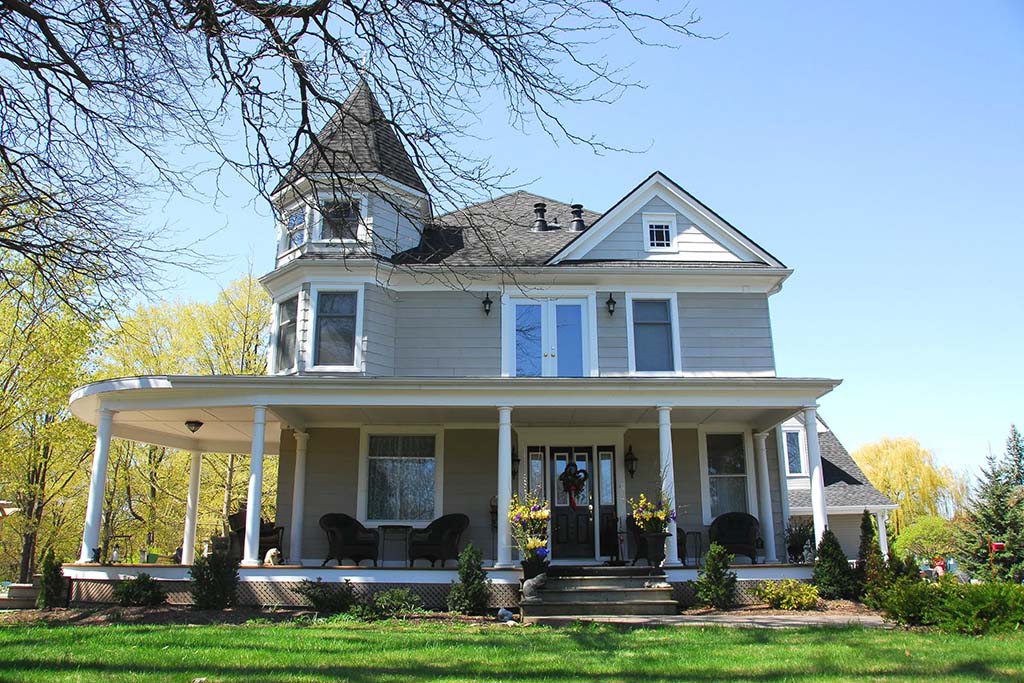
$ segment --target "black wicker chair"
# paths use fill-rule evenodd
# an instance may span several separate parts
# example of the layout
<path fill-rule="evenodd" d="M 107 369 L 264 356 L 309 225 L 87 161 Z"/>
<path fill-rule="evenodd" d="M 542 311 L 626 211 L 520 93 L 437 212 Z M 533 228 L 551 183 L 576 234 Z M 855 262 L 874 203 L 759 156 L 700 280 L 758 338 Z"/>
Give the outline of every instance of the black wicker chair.
<path fill-rule="evenodd" d="M 229 533 L 227 537 L 216 537 L 212 539 L 214 548 L 225 551 L 236 560 L 241 560 L 243 554 L 245 537 L 246 507 L 241 508 L 227 517 Z M 261 520 L 258 553 L 258 558 L 261 562 L 270 548 L 277 548 L 283 551 L 283 527 L 275 526 L 272 522 Z"/>
<path fill-rule="evenodd" d="M 714 520 L 709 529 L 709 543 L 717 543 L 733 554 L 748 556 L 752 563 L 756 564 L 757 550 L 759 542 L 759 523 L 756 518 L 746 513 L 736 512 L 729 512 L 721 515 Z"/>
<path fill-rule="evenodd" d="M 440 561 L 443 568 L 447 559 L 458 559 L 458 547 L 461 536 L 469 526 L 470 521 L 467 515 L 458 513 L 443 516 L 431 522 L 426 528 L 410 532 L 408 542 L 409 566 L 412 567 L 416 559 L 426 559 L 431 561 L 431 567 L 435 566 L 436 561 Z"/>
<path fill-rule="evenodd" d="M 343 563 L 343 558 L 349 558 L 357 564 L 366 559 L 372 560 L 374 566 L 377 566 L 379 546 L 379 531 L 365 528 L 358 520 L 344 513 L 329 513 L 322 516 L 319 520 L 319 525 L 327 535 L 329 551 L 322 565 L 326 565 L 332 559 L 336 560 L 339 565 Z"/>

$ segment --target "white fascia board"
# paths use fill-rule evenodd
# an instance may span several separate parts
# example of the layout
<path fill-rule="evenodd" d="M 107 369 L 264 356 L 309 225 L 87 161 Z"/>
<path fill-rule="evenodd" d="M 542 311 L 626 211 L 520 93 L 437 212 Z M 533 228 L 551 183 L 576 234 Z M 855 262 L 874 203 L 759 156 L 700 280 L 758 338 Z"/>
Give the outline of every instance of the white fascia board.
<path fill-rule="evenodd" d="M 843 514 L 858 515 L 862 514 L 865 509 L 870 512 L 887 511 L 896 510 L 900 506 L 893 504 L 886 505 L 865 505 L 843 506 L 827 506 L 826 510 L 828 514 Z M 813 510 L 809 507 L 790 507 L 791 515 L 805 515 L 810 516 Z"/>

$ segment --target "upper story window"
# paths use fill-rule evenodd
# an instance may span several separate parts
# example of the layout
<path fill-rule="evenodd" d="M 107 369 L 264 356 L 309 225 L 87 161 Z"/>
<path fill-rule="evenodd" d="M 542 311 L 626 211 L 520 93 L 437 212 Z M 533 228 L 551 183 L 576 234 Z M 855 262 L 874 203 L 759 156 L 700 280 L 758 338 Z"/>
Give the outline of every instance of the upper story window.
<path fill-rule="evenodd" d="M 276 372 L 285 372 L 294 370 L 296 366 L 298 297 L 296 296 L 279 303 L 277 309 L 277 328 L 275 366 Z"/>
<path fill-rule="evenodd" d="M 314 366 L 353 368 L 356 364 L 358 291 L 321 291 L 317 293 L 314 359 Z"/>
<path fill-rule="evenodd" d="M 302 245 L 306 240 L 306 211 L 304 206 L 293 210 L 286 214 L 285 223 L 286 232 L 285 241 L 285 249 L 291 249 Z"/>
<path fill-rule="evenodd" d="M 804 458 L 801 435 L 799 431 L 783 431 L 788 475 L 801 475 L 806 474 L 804 463 Z"/>
<path fill-rule="evenodd" d="M 323 205 L 322 212 L 321 239 L 335 241 L 355 241 L 359 239 L 359 232 L 361 216 L 360 208 L 361 204 L 360 199 L 350 199 L 352 200 L 327 202 Z"/>
<path fill-rule="evenodd" d="M 663 214 L 643 213 L 645 250 L 652 252 L 671 252 L 678 251 L 675 244 L 676 234 L 676 216 L 672 214 Z"/>
<path fill-rule="evenodd" d="M 641 373 L 671 373 L 679 370 L 679 354 L 677 317 L 674 296 L 649 297 L 630 297 L 629 306 L 627 310 L 630 357 L 630 371 Z"/>
<path fill-rule="evenodd" d="M 583 377 L 592 373 L 589 339 L 592 334 L 588 299 L 558 298 L 554 299 L 515 299 L 511 301 L 510 324 L 504 332 L 504 356 L 509 367 L 504 368 L 506 374 L 519 377 L 555 376 L 560 377 Z"/>

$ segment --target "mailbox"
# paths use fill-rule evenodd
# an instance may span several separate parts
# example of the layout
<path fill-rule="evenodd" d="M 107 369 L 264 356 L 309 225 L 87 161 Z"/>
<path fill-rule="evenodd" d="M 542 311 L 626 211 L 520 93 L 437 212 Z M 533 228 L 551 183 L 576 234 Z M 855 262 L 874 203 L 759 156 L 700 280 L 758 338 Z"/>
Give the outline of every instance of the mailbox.
<path fill-rule="evenodd" d="M 1005 550 L 1005 542 L 990 542 L 990 548 L 991 552 L 999 552 Z"/>

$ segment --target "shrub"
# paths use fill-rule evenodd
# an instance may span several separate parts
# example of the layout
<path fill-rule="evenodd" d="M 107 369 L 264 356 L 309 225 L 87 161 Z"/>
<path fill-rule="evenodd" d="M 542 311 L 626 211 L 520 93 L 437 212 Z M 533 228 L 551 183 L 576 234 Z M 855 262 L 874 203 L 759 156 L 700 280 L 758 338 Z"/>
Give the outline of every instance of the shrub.
<path fill-rule="evenodd" d="M 459 582 L 453 582 L 447 601 L 449 611 L 464 614 L 482 614 L 486 612 L 489 600 L 489 582 L 483 569 L 481 552 L 470 543 L 465 548 L 459 555 Z"/>
<path fill-rule="evenodd" d="M 730 571 L 729 566 L 735 556 L 726 551 L 722 546 L 713 542 L 705 556 L 704 565 L 699 573 L 695 586 L 697 598 L 703 604 L 720 609 L 727 609 L 733 606 L 735 602 L 737 577 L 736 572 Z"/>
<path fill-rule="evenodd" d="M 786 529 L 784 533 L 784 538 L 787 548 L 787 553 L 791 562 L 796 563 L 802 563 L 804 560 L 804 553 L 807 543 L 813 538 L 813 528 L 811 524 L 807 523 L 791 523 Z"/>
<path fill-rule="evenodd" d="M 408 588 L 393 588 L 376 593 L 373 597 L 373 609 L 374 615 L 380 618 L 390 618 L 415 613 L 422 612 L 422 598 Z"/>
<path fill-rule="evenodd" d="M 296 590 L 317 612 L 332 613 L 348 612 L 357 601 L 350 580 L 346 579 L 343 583 L 324 583 L 321 577 L 317 577 L 316 581 L 304 579 Z"/>
<path fill-rule="evenodd" d="M 817 550 L 817 555 L 813 573 L 813 583 L 817 586 L 820 596 L 827 599 L 844 598 L 852 598 L 856 596 L 855 575 L 835 535 L 831 530 L 826 528 Z"/>
<path fill-rule="evenodd" d="M 215 609 L 224 609 L 235 604 L 239 579 L 238 570 L 238 561 L 224 552 L 215 552 L 208 556 L 197 558 L 190 569 L 191 582 L 190 589 L 194 609 L 200 610 Z"/>
<path fill-rule="evenodd" d="M 881 607 L 887 616 L 901 624 L 911 626 L 918 626 L 925 623 L 926 611 L 936 589 L 935 585 L 930 585 L 917 579 L 912 579 L 905 577 L 901 577 L 894 581 L 884 590 L 881 600 Z"/>
<path fill-rule="evenodd" d="M 147 573 L 142 572 L 137 577 L 117 583 L 113 589 L 114 598 L 120 606 L 153 606 L 160 605 L 166 602 L 166 594 L 157 581 Z"/>
<path fill-rule="evenodd" d="M 952 579 L 945 579 L 937 584 L 929 585 L 931 597 L 925 610 L 924 622 L 947 632 L 955 632 L 973 635 L 1018 629 L 1024 626 L 1024 587 L 1007 583 L 961 584 Z"/>
<path fill-rule="evenodd" d="M 777 581 L 765 581 L 760 583 L 755 590 L 755 595 L 774 609 L 793 610 L 808 610 L 813 609 L 818 605 L 819 597 L 817 587 L 794 579 L 784 579 Z"/>
<path fill-rule="evenodd" d="M 51 547 L 45 554 L 41 568 L 39 584 L 39 589 L 36 604 L 39 609 L 50 609 L 66 605 L 67 596 L 65 580 L 62 574 L 61 563 L 57 561 Z"/>

